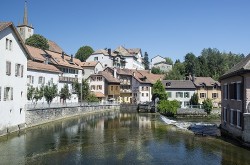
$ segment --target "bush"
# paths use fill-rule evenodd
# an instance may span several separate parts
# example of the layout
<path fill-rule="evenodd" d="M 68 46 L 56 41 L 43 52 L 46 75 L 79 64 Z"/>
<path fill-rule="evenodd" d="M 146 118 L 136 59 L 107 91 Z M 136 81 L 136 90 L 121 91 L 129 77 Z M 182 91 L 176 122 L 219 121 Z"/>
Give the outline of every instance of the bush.
<path fill-rule="evenodd" d="M 207 114 L 210 114 L 212 110 L 213 106 L 211 99 L 205 99 L 207 100 L 203 101 L 203 106 L 206 113 L 207 111 Z"/>
<path fill-rule="evenodd" d="M 157 107 L 157 108 L 159 111 L 159 112 L 164 114 L 168 116 L 175 116 L 177 112 L 177 110 L 180 106 L 180 103 L 176 100 L 171 101 L 167 100 L 161 100 Z"/>

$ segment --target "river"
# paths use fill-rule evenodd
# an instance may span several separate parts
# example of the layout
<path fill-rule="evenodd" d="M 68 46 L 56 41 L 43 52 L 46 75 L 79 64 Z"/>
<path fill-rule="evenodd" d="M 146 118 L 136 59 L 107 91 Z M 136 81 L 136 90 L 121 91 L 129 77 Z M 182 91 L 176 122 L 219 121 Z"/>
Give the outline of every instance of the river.
<path fill-rule="evenodd" d="M 61 164 L 176 164 L 180 165 L 199 164 L 217 165 L 218 164 L 233 165 L 250 164 L 250 151 L 220 137 L 202 136 L 195 135 L 184 127 L 180 127 L 167 123 L 167 119 L 157 114 L 149 114 L 123 113 L 119 111 L 114 111 L 98 114 L 93 114 L 69 119 L 46 124 L 25 130 L 25 131 L 0 138 L 0 164 L 54 164 L 52 165 Z M 185 125 L 185 121 L 176 121 Z"/>

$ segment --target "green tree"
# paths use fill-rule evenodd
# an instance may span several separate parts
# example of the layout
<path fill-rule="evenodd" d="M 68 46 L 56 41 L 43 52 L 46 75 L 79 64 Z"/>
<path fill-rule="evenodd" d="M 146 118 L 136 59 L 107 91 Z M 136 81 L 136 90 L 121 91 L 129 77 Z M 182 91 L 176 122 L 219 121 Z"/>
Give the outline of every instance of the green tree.
<path fill-rule="evenodd" d="M 172 69 L 168 74 L 167 72 L 164 79 L 171 80 L 183 80 L 185 77 L 185 68 L 184 64 L 180 62 L 176 62 L 173 67 Z"/>
<path fill-rule="evenodd" d="M 167 57 L 165 59 L 167 64 L 172 65 L 173 65 L 173 62 L 171 58 Z"/>
<path fill-rule="evenodd" d="M 193 105 L 198 105 L 198 94 L 196 93 L 194 93 L 190 100 L 190 104 Z"/>
<path fill-rule="evenodd" d="M 196 56 L 192 53 L 187 53 L 189 54 L 186 54 L 184 63 L 185 65 L 185 72 L 187 77 L 189 74 L 194 75 L 192 74 L 196 74 L 197 71 L 199 66 L 198 65 Z"/>
<path fill-rule="evenodd" d="M 177 112 L 177 110 L 180 106 L 180 103 L 176 100 L 171 101 L 167 100 L 161 100 L 157 107 L 157 108 L 159 111 L 159 112 L 164 114 L 168 116 L 175 116 Z"/>
<path fill-rule="evenodd" d="M 83 46 L 79 48 L 75 56 L 75 58 L 76 58 L 83 62 L 87 60 L 86 59 L 95 51 L 89 46 Z"/>
<path fill-rule="evenodd" d="M 28 87 L 27 95 L 27 99 L 32 101 L 33 102 L 34 100 L 36 105 L 37 101 L 42 99 L 43 95 L 43 87 L 40 88 L 40 89 L 37 87 L 35 88 L 31 86 L 32 87 Z"/>
<path fill-rule="evenodd" d="M 67 102 L 66 101 L 66 99 L 70 99 L 71 95 L 71 92 L 70 94 L 68 86 L 66 83 L 62 89 L 61 88 L 60 95 L 60 99 L 63 99 L 63 103 Z"/>
<path fill-rule="evenodd" d="M 38 48 L 48 50 L 49 48 L 48 40 L 44 37 L 43 36 L 38 34 L 35 34 L 31 36 L 32 37 L 27 38 L 25 43 L 28 45 Z"/>
<path fill-rule="evenodd" d="M 145 70 L 148 70 L 149 68 L 149 62 L 148 53 L 146 51 L 144 55 L 144 60 Z"/>
<path fill-rule="evenodd" d="M 89 85 L 87 81 L 86 80 L 82 80 L 82 84 L 78 83 L 79 82 L 74 82 L 74 88 L 78 96 L 79 101 L 81 101 L 81 93 L 82 95 L 82 101 L 87 101 L 87 99 L 90 94 Z M 82 93 L 81 90 L 81 84 L 82 86 Z"/>
<path fill-rule="evenodd" d="M 163 85 L 161 81 L 160 80 L 156 80 L 158 81 L 153 85 L 152 91 L 153 97 L 152 95 L 152 100 L 155 100 L 155 98 L 159 98 L 159 100 L 167 100 L 168 98 L 167 94 Z"/>
<path fill-rule="evenodd" d="M 87 101 L 90 102 L 99 102 L 99 99 L 92 93 L 90 93 L 87 98 Z"/>
<path fill-rule="evenodd" d="M 206 114 L 210 114 L 212 110 L 213 106 L 211 99 L 205 99 L 207 100 L 203 101 L 203 107 L 205 111 L 206 112 L 208 113 Z"/>
<path fill-rule="evenodd" d="M 162 74 L 162 72 L 159 67 L 152 67 L 151 72 L 153 74 Z"/>
<path fill-rule="evenodd" d="M 52 104 L 51 103 L 56 96 L 59 94 L 57 94 L 58 92 L 57 85 L 53 84 L 50 86 L 46 85 L 44 88 L 44 96 L 48 104 Z"/>

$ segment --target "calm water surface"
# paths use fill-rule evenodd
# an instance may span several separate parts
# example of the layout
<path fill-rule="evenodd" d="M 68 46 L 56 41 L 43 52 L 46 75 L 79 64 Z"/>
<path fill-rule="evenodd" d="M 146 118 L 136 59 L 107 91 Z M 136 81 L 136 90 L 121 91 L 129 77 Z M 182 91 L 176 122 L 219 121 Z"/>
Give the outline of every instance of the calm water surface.
<path fill-rule="evenodd" d="M 195 164 L 203 164 L 213 165 L 220 164 L 231 165 L 250 164 L 250 151 L 219 138 L 211 137 L 194 136 L 193 133 L 166 124 L 159 115 L 153 114 L 122 113 L 118 111 L 92 115 L 81 117 L 48 124 L 30 129 L 18 135 L 5 136 L 0 139 L 0 164 L 86 164 L 179 164 Z"/>

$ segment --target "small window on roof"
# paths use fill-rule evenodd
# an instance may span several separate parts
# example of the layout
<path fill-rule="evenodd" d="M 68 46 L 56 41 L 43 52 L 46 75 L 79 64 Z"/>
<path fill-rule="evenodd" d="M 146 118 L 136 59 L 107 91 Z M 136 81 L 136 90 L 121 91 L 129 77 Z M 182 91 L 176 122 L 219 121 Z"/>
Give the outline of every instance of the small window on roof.
<path fill-rule="evenodd" d="M 171 82 L 167 82 L 166 85 L 168 87 L 172 86 L 171 85 Z"/>

